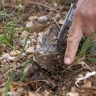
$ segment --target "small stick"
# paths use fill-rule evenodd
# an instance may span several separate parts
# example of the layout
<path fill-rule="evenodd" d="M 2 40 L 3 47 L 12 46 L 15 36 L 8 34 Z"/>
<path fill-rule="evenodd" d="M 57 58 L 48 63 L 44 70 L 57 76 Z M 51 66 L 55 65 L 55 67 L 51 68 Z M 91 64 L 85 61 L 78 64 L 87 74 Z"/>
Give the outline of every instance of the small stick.
<path fill-rule="evenodd" d="M 60 30 L 60 27 L 58 23 L 54 17 L 53 19 L 59 30 Z"/>

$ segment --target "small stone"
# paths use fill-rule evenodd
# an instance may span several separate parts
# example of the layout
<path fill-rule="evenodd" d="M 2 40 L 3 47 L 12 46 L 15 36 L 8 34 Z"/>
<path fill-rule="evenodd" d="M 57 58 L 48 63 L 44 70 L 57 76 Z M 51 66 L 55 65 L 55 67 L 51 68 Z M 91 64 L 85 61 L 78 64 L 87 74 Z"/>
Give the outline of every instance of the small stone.
<path fill-rule="evenodd" d="M 47 21 L 48 19 L 48 17 L 46 16 L 43 16 L 39 17 L 37 21 L 43 23 Z"/>
<path fill-rule="evenodd" d="M 32 45 L 36 45 L 37 41 L 34 39 L 31 40 Z"/>
<path fill-rule="evenodd" d="M 50 93 L 49 92 L 45 90 L 43 94 L 43 96 L 50 96 Z"/>
<path fill-rule="evenodd" d="M 39 35 L 35 32 L 34 32 L 28 37 L 31 39 L 35 39 L 36 40 L 38 36 Z"/>
<path fill-rule="evenodd" d="M 57 13 L 55 17 L 56 21 L 57 20 L 61 18 L 61 14 L 59 13 Z"/>
<path fill-rule="evenodd" d="M 16 45 L 15 48 L 17 50 L 21 49 L 20 48 L 20 46 Z"/>
<path fill-rule="evenodd" d="M 48 36 L 50 32 L 49 30 L 44 32 L 46 36 Z"/>
<path fill-rule="evenodd" d="M 26 30 L 22 32 L 20 36 L 20 39 L 24 39 L 28 34 L 28 32 Z"/>
<path fill-rule="evenodd" d="M 58 7 L 58 5 L 55 1 L 53 4 L 54 7 Z"/>
<path fill-rule="evenodd" d="M 76 92 L 76 88 L 74 87 L 72 87 L 71 90 L 71 92 L 75 93 Z"/>
<path fill-rule="evenodd" d="M 4 64 L 8 62 L 8 60 L 7 59 L 3 59 L 2 62 Z"/>
<path fill-rule="evenodd" d="M 20 3 L 17 7 L 16 5 L 16 9 L 21 10 L 19 11 L 23 11 L 25 8 L 26 7 L 21 4 Z"/>
<path fill-rule="evenodd" d="M 84 78 L 84 77 L 81 73 L 80 75 L 79 73 L 78 78 Z"/>
<path fill-rule="evenodd" d="M 29 47 L 26 51 L 27 55 L 28 54 L 34 53 L 34 47 Z"/>
<path fill-rule="evenodd" d="M 35 16 L 31 16 L 27 19 L 31 21 L 37 19 L 39 17 Z"/>
<path fill-rule="evenodd" d="M 71 92 L 67 95 L 70 96 L 79 96 L 79 93 L 75 92 L 76 93 L 72 92 Z"/>
<path fill-rule="evenodd" d="M 18 94 L 18 92 L 16 91 L 11 91 L 6 94 L 9 96 L 17 96 Z"/>
<path fill-rule="evenodd" d="M 64 91 L 66 88 L 64 85 L 62 89 Z"/>
<path fill-rule="evenodd" d="M 13 50 L 10 52 L 10 56 L 16 56 L 19 55 L 22 52 L 18 50 L 16 50 L 16 52 Z M 17 53 L 16 53 L 17 52 Z"/>
<path fill-rule="evenodd" d="M 33 22 L 31 21 L 27 21 L 26 26 L 27 28 L 31 28 L 33 26 Z"/>
<path fill-rule="evenodd" d="M 5 62 L 11 60 L 13 61 L 15 58 L 16 57 L 11 57 L 8 53 L 4 53 L 2 56 L 1 58 L 0 56 L 0 60 L 5 59 L 3 60 L 7 60 L 3 62 Z"/>
<path fill-rule="evenodd" d="M 33 54 L 31 54 L 27 56 L 29 57 L 27 58 L 32 58 L 33 56 Z"/>

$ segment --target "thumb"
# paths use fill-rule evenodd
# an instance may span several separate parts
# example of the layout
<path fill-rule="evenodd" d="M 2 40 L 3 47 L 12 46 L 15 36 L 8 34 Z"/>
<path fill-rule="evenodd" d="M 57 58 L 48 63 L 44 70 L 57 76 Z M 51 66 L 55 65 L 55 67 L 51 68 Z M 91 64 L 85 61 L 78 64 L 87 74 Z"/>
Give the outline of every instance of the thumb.
<path fill-rule="evenodd" d="M 64 59 L 64 63 L 68 65 L 72 63 L 73 63 L 75 57 L 78 47 L 80 41 L 83 35 L 81 26 L 76 26 L 72 25 L 70 29 L 69 36 L 68 34 L 67 46 Z"/>

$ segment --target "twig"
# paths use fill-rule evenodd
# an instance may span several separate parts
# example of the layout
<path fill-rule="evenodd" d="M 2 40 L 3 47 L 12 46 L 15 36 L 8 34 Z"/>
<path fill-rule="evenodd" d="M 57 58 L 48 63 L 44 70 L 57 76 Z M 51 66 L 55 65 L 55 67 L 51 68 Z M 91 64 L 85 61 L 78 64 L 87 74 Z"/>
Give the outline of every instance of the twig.
<path fill-rule="evenodd" d="M 31 1 L 27 1 L 29 2 L 21 2 L 22 4 L 26 6 L 26 5 L 33 4 L 45 7 L 51 10 L 61 13 L 61 12 L 56 9 L 45 5 L 37 2 Z M 10 6 L 14 8 L 14 6 L 17 4 L 15 3 L 10 3 L 12 4 L 8 3 L 4 3 L 4 7 Z M 1 3 L 0 2 L 0 4 L 1 4 Z"/>
<path fill-rule="evenodd" d="M 39 90 L 42 88 L 40 87 L 35 91 L 35 95 L 38 91 L 39 93 Z"/>
<path fill-rule="evenodd" d="M 7 27 L 1 27 L 0 25 L 0 29 L 7 29 Z"/>
<path fill-rule="evenodd" d="M 54 21 L 59 30 L 60 30 L 60 27 L 58 23 L 54 17 L 53 19 Z"/>
<path fill-rule="evenodd" d="M 33 4 L 45 7 L 51 10 L 53 10 L 60 13 L 61 12 L 56 9 L 48 6 L 47 6 L 43 4 L 32 1 L 30 1 L 23 4 L 30 5 L 28 4 Z M 23 2 L 22 1 L 22 3 L 23 3 Z"/>
<path fill-rule="evenodd" d="M 96 87 L 94 86 L 90 87 L 79 87 L 79 89 L 89 90 L 93 90 L 91 91 L 96 90 Z"/>
<path fill-rule="evenodd" d="M 5 76 L 10 72 L 11 72 L 15 69 L 19 67 L 20 66 L 17 66 L 7 71 L 3 76 Z"/>

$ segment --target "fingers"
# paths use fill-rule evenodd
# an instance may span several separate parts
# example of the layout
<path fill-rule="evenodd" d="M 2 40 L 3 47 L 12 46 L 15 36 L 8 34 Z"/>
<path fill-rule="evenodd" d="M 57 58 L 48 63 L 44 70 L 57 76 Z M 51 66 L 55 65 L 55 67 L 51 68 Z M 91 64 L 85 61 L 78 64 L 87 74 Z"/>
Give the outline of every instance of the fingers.
<path fill-rule="evenodd" d="M 79 26 L 77 27 L 73 25 L 74 26 L 71 26 L 68 38 L 67 43 L 67 49 L 66 50 L 64 59 L 64 63 L 68 65 L 72 63 L 74 60 L 78 47 L 80 41 L 83 35 L 82 30 L 83 29 Z"/>

